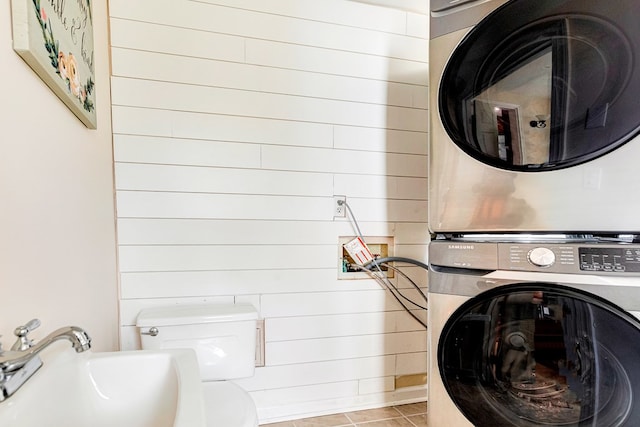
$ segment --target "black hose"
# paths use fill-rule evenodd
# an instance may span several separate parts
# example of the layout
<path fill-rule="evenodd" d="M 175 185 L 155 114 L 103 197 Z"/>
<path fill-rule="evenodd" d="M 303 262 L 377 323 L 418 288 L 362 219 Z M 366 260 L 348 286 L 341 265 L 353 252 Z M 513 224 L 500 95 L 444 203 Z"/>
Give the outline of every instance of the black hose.
<path fill-rule="evenodd" d="M 402 257 L 386 257 L 382 258 L 377 258 L 369 262 L 364 268 L 371 270 L 370 269 L 369 265 L 377 265 L 385 263 L 394 262 L 400 262 L 412 264 L 427 270 L 429 269 L 428 265 L 420 261 L 414 259 Z"/>

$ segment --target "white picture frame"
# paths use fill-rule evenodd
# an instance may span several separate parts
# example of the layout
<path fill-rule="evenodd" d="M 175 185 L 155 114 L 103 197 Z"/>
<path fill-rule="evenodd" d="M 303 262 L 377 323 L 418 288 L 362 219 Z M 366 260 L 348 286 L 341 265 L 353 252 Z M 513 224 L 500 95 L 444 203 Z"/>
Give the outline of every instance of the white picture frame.
<path fill-rule="evenodd" d="M 91 0 L 11 0 L 12 12 L 13 48 L 75 115 L 90 129 L 96 129 L 94 48 Z"/>

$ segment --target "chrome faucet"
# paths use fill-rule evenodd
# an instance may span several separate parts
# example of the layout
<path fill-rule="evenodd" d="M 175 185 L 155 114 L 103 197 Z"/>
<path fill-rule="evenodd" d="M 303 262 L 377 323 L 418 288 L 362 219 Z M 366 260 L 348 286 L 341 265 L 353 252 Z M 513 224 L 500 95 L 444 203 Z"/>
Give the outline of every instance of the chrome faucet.
<path fill-rule="evenodd" d="M 26 335 L 41 324 L 39 320 L 34 319 L 23 326 L 18 327 L 13 333 L 19 338 L 9 351 L 3 351 L 0 344 L 0 402 L 9 397 L 27 381 L 43 364 L 38 354 L 54 342 L 63 339 L 69 340 L 77 353 L 91 349 L 91 338 L 83 329 L 73 326 L 62 327 L 54 331 L 35 344 Z"/>

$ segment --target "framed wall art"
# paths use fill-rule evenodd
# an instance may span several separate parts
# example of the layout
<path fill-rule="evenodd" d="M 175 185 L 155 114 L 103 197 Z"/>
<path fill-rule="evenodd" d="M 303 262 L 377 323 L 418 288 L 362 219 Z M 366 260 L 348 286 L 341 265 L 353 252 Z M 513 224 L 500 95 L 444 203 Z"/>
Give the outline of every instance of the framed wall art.
<path fill-rule="evenodd" d="M 77 117 L 89 128 L 96 129 L 94 49 L 91 0 L 12 0 L 13 48 Z"/>

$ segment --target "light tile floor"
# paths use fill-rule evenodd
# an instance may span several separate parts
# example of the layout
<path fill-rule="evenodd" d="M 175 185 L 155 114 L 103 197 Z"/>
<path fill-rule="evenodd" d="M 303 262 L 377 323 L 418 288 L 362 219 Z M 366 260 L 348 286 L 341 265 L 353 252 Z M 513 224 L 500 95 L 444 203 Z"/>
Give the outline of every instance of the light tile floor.
<path fill-rule="evenodd" d="M 426 417 L 427 407 L 427 402 L 418 403 L 366 410 L 323 416 L 276 423 L 266 424 L 261 425 L 261 427 L 350 427 L 354 426 L 363 427 L 427 427 Z"/>

